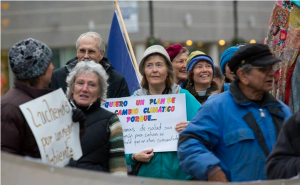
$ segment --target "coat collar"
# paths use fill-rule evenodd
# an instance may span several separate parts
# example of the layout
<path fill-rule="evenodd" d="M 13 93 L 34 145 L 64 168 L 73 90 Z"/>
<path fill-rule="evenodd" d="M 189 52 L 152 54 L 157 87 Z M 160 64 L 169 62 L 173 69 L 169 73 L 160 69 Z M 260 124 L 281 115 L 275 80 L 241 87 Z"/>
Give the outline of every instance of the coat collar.
<path fill-rule="evenodd" d="M 174 83 L 169 89 L 169 93 L 166 94 L 179 94 L 180 92 L 180 88 L 181 90 L 180 86 Z M 148 89 L 142 88 L 137 90 L 136 90 L 133 95 L 136 96 L 150 95 L 149 94 Z"/>
<path fill-rule="evenodd" d="M 233 98 L 237 103 L 242 104 L 247 104 L 252 103 L 252 101 L 248 99 L 240 89 L 238 85 L 238 82 L 234 81 L 233 81 L 229 87 L 229 90 L 233 97 Z M 271 104 L 281 106 L 281 105 L 270 93 L 266 92 L 265 91 L 262 102 L 263 101 L 262 105 L 265 106 L 269 104 Z"/>
<path fill-rule="evenodd" d="M 21 90 L 27 94 L 34 99 L 49 93 L 53 91 L 53 90 L 47 88 L 43 89 L 39 89 L 32 87 L 21 81 L 16 80 L 14 84 L 16 88 Z"/>
<path fill-rule="evenodd" d="M 99 98 L 97 100 L 90 105 L 85 107 L 81 106 L 78 105 L 74 99 L 71 99 L 70 102 L 73 102 L 71 104 L 73 103 L 76 107 L 77 108 L 81 109 L 84 113 L 92 112 L 93 111 L 100 108 L 101 106 L 101 102 Z"/>
<path fill-rule="evenodd" d="M 103 57 L 101 61 L 99 62 L 105 70 L 107 72 L 113 69 L 114 69 L 112 65 L 108 59 L 109 58 Z M 67 62 L 65 66 L 68 71 L 68 72 L 72 72 L 70 71 L 75 67 L 78 62 L 78 58 L 76 57 L 73 58 Z"/>

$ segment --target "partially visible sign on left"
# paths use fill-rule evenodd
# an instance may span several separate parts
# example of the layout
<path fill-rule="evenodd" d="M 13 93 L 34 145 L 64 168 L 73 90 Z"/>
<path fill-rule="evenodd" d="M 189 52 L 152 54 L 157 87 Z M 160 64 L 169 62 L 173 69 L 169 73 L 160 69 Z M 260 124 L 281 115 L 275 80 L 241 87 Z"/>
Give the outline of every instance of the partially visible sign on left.
<path fill-rule="evenodd" d="M 78 159 L 82 156 L 82 152 L 80 143 L 79 132 L 79 123 L 73 123 L 71 118 L 72 114 L 72 108 L 67 100 L 65 95 L 61 89 L 59 89 L 50 93 L 33 100 L 20 105 L 20 108 L 24 116 L 32 131 L 38 145 L 42 160 L 45 163 L 58 166 L 64 166 L 69 163 L 70 158 Z"/>

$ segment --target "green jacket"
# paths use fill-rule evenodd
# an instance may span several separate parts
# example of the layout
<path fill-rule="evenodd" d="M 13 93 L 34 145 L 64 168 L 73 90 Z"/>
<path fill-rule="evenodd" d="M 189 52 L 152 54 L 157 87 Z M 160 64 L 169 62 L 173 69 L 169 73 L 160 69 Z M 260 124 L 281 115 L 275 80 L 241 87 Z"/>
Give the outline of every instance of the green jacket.
<path fill-rule="evenodd" d="M 178 161 L 177 152 L 155 152 L 153 157 L 149 163 L 142 163 L 138 173 L 138 176 L 146 177 L 159 178 L 167 179 L 186 180 L 193 178 L 193 176 L 185 174 L 180 166 Z M 201 105 L 187 90 L 178 88 L 180 86 L 173 88 L 174 84 L 171 89 L 172 89 L 172 94 L 179 94 L 177 93 L 185 94 L 186 100 L 186 107 L 187 121 L 189 121 L 195 116 Z M 126 162 L 128 165 L 132 165 L 132 169 L 135 169 L 137 163 L 131 159 L 132 154 L 126 154 Z M 140 88 L 138 95 L 136 92 L 133 96 L 140 95 L 148 95 L 143 93 Z M 145 92 L 145 89 L 142 90 Z"/>

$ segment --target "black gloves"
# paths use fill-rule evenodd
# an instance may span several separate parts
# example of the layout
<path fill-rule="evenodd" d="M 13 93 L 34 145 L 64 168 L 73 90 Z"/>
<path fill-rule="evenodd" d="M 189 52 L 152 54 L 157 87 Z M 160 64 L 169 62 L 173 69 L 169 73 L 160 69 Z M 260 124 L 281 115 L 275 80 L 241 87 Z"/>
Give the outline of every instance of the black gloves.
<path fill-rule="evenodd" d="M 85 115 L 84 114 L 81 110 L 77 108 L 73 108 L 72 111 L 73 115 L 72 113 L 72 121 L 75 122 L 79 122 L 81 126 L 82 123 L 83 125 L 86 119 Z"/>
<path fill-rule="evenodd" d="M 86 118 L 83 112 L 78 108 L 73 108 L 72 111 L 73 115 L 72 113 L 72 121 L 75 122 L 79 122 L 80 126 L 80 137 L 82 137 L 85 131 L 85 122 Z"/>

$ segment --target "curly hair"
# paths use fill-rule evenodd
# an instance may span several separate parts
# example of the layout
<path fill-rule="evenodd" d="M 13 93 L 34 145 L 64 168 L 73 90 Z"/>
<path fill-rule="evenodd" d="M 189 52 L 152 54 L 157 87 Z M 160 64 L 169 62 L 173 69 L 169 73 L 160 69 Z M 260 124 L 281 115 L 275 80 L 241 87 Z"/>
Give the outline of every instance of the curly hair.
<path fill-rule="evenodd" d="M 194 84 L 190 82 L 187 84 L 186 89 L 187 90 L 197 99 L 197 101 L 201 103 L 202 104 L 207 100 L 210 95 L 216 92 L 218 92 L 218 86 L 213 80 L 211 83 L 211 88 L 210 86 L 209 91 L 204 97 L 200 97 L 196 91 L 194 87 Z"/>
<path fill-rule="evenodd" d="M 95 74 L 98 78 L 99 88 L 98 96 L 99 96 L 101 101 L 105 100 L 108 86 L 107 79 L 108 81 L 108 76 L 106 73 L 106 72 L 102 66 L 92 60 L 84 62 L 85 61 L 79 62 L 78 62 L 74 69 L 68 75 L 66 80 L 68 88 L 67 86 L 67 89 L 66 94 L 68 99 L 72 99 L 73 97 L 73 93 L 70 91 L 74 89 L 75 85 L 76 78 L 81 74 L 84 73 L 91 73 Z"/>

